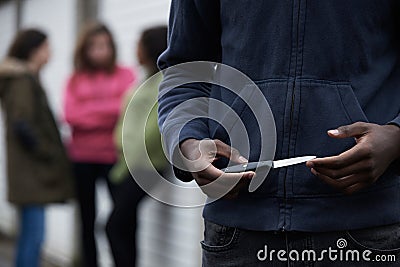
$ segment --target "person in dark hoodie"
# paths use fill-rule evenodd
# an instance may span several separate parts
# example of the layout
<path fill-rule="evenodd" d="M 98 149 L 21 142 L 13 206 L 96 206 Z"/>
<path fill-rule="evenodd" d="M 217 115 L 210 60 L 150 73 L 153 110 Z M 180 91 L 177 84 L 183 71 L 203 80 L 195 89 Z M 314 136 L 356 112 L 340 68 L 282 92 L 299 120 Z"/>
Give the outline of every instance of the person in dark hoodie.
<path fill-rule="evenodd" d="M 69 162 L 54 118 L 48 104 L 46 95 L 39 78 L 40 72 L 49 60 L 50 53 L 47 35 L 39 30 L 33 29 L 27 29 L 19 32 L 15 38 L 9 50 L 7 58 L 0 65 L 0 97 L 4 115 L 7 151 L 8 200 L 18 208 L 20 217 L 19 235 L 16 252 L 16 267 L 36 267 L 40 265 L 40 257 L 45 228 L 45 205 L 52 203 L 61 203 L 73 197 L 72 174 Z"/>
<path fill-rule="evenodd" d="M 385 262 L 385 266 L 399 266 L 400 258 L 400 91 L 400 2 L 395 0 L 331 1 L 292 1 L 172 0 L 169 45 L 159 60 L 161 70 L 182 63 L 194 61 L 211 61 L 228 65 L 247 75 L 259 88 L 262 95 L 255 101 L 260 104 L 263 96 L 269 103 L 276 124 L 276 150 L 274 158 L 261 157 L 261 140 L 266 143 L 275 141 L 260 133 L 260 125 L 266 124 L 265 118 L 257 119 L 239 97 L 225 88 L 207 83 L 193 83 L 169 88 L 180 73 L 166 71 L 159 98 L 159 123 L 166 146 L 175 165 L 175 174 L 183 181 L 195 180 L 200 186 L 209 185 L 221 176 L 242 181 L 223 198 L 209 203 L 204 207 L 205 235 L 202 245 L 204 266 L 377 266 L 379 260 L 390 255 L 396 260 Z M 230 137 L 236 134 L 240 123 L 224 129 L 215 120 L 205 119 L 203 115 L 214 111 L 206 105 L 196 118 L 196 107 L 191 108 L 193 120 L 184 122 L 186 113 L 175 112 L 183 103 L 193 99 L 216 99 L 231 107 L 239 117 L 247 132 L 236 144 L 249 142 L 250 152 L 232 149 Z M 244 164 L 247 160 L 239 155 L 248 156 L 248 161 L 275 160 L 315 154 L 318 158 L 303 164 L 271 170 L 261 186 L 252 193 L 246 187 L 254 177 L 254 171 L 227 175 L 220 169 L 226 167 L 227 159 Z M 244 84 L 241 93 L 255 94 L 256 88 Z M 358 252 L 359 260 L 345 260 L 353 250 Z M 218 77 L 218 68 L 203 71 Z M 302 259 L 303 252 L 312 254 Z"/>

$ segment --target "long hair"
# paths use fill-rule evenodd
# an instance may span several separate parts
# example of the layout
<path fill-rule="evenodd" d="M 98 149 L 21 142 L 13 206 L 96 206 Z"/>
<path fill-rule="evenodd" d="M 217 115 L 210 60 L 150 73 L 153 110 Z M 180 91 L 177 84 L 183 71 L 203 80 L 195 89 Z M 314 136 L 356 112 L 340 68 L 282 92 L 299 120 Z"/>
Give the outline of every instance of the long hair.
<path fill-rule="evenodd" d="M 88 51 L 91 39 L 93 37 L 99 34 L 106 34 L 109 38 L 112 51 L 112 55 L 110 60 L 105 68 L 106 71 L 111 72 L 115 69 L 116 63 L 117 54 L 115 42 L 112 34 L 108 27 L 101 23 L 94 22 L 86 25 L 83 29 L 80 35 L 76 44 L 74 56 L 74 67 L 76 72 L 85 71 L 92 71 L 97 68 L 93 65 L 88 56 Z"/>
<path fill-rule="evenodd" d="M 28 29 L 22 30 L 18 32 L 13 41 L 10 47 L 7 56 L 18 59 L 24 61 L 28 61 L 33 52 L 43 44 L 47 39 L 47 35 L 43 32 L 37 29 Z"/>

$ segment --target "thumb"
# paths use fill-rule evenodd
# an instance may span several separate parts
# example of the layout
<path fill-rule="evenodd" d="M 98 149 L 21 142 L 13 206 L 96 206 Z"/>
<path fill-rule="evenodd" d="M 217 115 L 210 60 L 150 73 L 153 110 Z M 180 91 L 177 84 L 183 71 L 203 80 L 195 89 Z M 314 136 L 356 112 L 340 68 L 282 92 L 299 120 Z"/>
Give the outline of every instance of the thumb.
<path fill-rule="evenodd" d="M 363 122 L 357 122 L 350 125 L 341 126 L 336 129 L 329 130 L 328 133 L 329 136 L 335 138 L 344 138 L 355 137 L 357 138 L 365 134 L 368 130 L 368 124 Z"/>
<path fill-rule="evenodd" d="M 221 155 L 233 161 L 233 162 L 242 163 L 247 163 L 248 161 L 246 158 L 242 156 L 238 150 L 226 144 L 219 140 L 216 140 L 214 141 L 217 148 L 217 154 Z"/>

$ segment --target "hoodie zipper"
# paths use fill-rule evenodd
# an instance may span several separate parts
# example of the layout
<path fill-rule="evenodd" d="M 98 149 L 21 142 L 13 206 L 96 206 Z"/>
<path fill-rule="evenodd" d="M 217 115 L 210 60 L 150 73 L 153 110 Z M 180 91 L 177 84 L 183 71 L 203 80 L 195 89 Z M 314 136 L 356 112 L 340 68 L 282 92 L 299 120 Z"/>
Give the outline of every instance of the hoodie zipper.
<path fill-rule="evenodd" d="M 300 40 L 301 12 L 302 0 L 294 0 L 294 1 L 293 14 L 297 14 L 295 18 L 297 21 L 295 25 L 295 31 L 292 38 L 295 38 L 296 42 L 295 45 L 292 45 L 292 51 L 295 51 L 295 56 L 291 55 L 291 62 L 294 58 L 294 62 L 295 66 L 293 76 L 292 74 L 293 80 L 293 84 L 291 88 L 291 104 L 290 108 L 289 129 L 289 136 L 288 145 L 287 156 L 290 157 L 290 142 L 292 134 L 294 117 L 295 101 L 296 91 L 295 93 L 296 86 L 296 82 L 298 67 L 298 62 L 299 56 L 301 56 L 299 52 L 300 46 L 299 42 Z M 286 173 L 283 180 L 284 209 L 284 217 L 282 229 L 280 230 L 285 233 L 287 224 L 286 217 L 286 213 L 288 205 L 287 204 L 287 173 Z"/>
<path fill-rule="evenodd" d="M 295 91 L 296 82 L 294 80 L 292 88 L 291 107 L 290 115 L 289 132 L 289 138 L 290 139 L 292 132 L 293 119 L 294 111 Z M 285 211 L 286 213 L 287 205 L 287 186 L 286 188 L 287 173 L 284 178 L 283 184 L 284 196 L 284 205 Z M 282 232 L 285 232 L 286 224 L 286 214 L 285 212 L 284 218 L 284 222 L 282 228 Z M 289 140 L 288 155 L 289 158 L 290 156 L 290 140 Z"/>

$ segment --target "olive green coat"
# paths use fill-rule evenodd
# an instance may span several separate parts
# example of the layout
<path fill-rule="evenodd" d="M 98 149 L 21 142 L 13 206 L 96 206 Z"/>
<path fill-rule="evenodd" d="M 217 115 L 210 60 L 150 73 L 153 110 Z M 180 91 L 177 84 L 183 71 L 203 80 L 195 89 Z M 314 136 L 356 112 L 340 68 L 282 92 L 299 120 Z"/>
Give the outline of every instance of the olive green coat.
<path fill-rule="evenodd" d="M 117 148 L 119 152 L 119 158 L 110 173 L 111 180 L 116 183 L 123 181 L 129 174 L 129 170 L 136 169 L 162 172 L 167 168 L 168 162 L 163 151 L 160 131 L 158 126 L 157 103 L 158 89 L 162 79 L 162 74 L 158 73 L 144 83 L 137 89 L 129 91 L 126 95 L 124 101 L 122 114 L 117 124 L 114 137 Z"/>
<path fill-rule="evenodd" d="M 8 198 L 10 202 L 18 205 L 54 203 L 63 202 L 72 197 L 72 172 L 54 118 L 48 104 L 46 95 L 37 78 L 30 72 L 25 64 L 17 60 L 7 59 L 0 66 L 0 96 L 5 126 Z M 29 126 L 29 134 L 34 137 L 35 145 L 27 148 L 20 135 L 16 134 L 15 126 L 18 121 L 22 121 Z"/>

